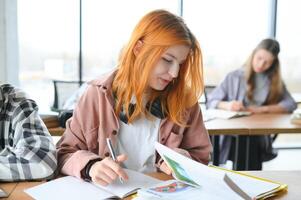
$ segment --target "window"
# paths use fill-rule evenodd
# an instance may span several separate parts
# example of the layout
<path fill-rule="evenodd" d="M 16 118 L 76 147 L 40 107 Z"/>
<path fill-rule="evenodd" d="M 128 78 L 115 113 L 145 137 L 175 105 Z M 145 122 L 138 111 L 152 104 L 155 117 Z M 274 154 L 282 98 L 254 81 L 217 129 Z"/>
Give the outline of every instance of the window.
<path fill-rule="evenodd" d="M 248 1 L 230 0 L 226 1 L 210 0 L 212 1 L 202 0 L 195 1 L 193 0 L 185 0 L 183 5 L 184 9 L 183 16 L 189 26 L 198 39 L 202 48 L 204 63 L 205 83 L 211 85 L 216 85 L 222 80 L 225 74 L 242 66 L 255 46 L 263 39 L 268 37 L 269 20 L 269 1 L 256 0 Z"/>
<path fill-rule="evenodd" d="M 178 0 L 169 1 L 171 0 L 136 0 L 118 1 L 114 0 L 106 1 L 91 0 L 89 1 L 83 1 L 83 71 L 84 79 L 88 80 L 96 77 L 96 76 L 114 68 L 116 64 L 118 56 L 123 46 L 128 40 L 133 29 L 143 15 L 152 10 L 157 9 L 165 9 L 177 14 L 178 6 Z"/>
<path fill-rule="evenodd" d="M 26 1 L 18 1 L 18 24 L 20 67 L 19 75 L 21 87 L 35 99 L 43 110 L 49 110 L 53 100 L 53 92 L 52 79 L 69 80 L 79 80 L 79 29 L 80 15 L 79 11 L 80 1 L 68 0 L 28 0 Z M 216 85 L 223 79 L 224 75 L 230 71 L 241 67 L 253 49 L 261 39 L 269 37 L 271 0 L 258 0 L 242 1 L 236 0 L 222 1 L 214 0 L 210 1 L 204 0 L 183 0 L 183 16 L 186 22 L 198 39 L 202 49 L 204 62 L 205 82 L 209 85 Z M 113 0 L 107 1 L 87 0 L 82 2 L 82 46 L 83 72 L 82 76 L 84 81 L 90 80 L 115 67 L 120 50 L 126 42 L 139 19 L 147 12 L 159 8 L 168 10 L 174 13 L 179 13 L 179 0 L 129 0 L 125 1 Z M 280 57 L 282 65 L 282 73 L 285 81 L 291 92 L 299 92 L 301 71 L 298 67 L 301 63 L 301 59 L 298 53 L 298 45 L 301 41 L 298 37 L 301 33 L 301 28 L 297 26 L 300 15 L 297 10 L 301 3 L 297 0 L 290 1 L 278 0 L 277 29 L 277 38 L 281 44 L 281 50 Z"/>
<path fill-rule="evenodd" d="M 20 68 L 19 76 L 21 86 L 32 98 L 36 100 L 41 110 L 49 110 L 53 99 L 53 86 L 50 79 L 77 80 L 78 74 L 78 52 L 79 46 L 78 42 L 79 32 L 79 24 L 78 20 L 79 12 L 79 4 L 75 4 L 73 0 L 27 0 L 25 1 L 18 1 L 18 22 L 19 44 Z"/>
<path fill-rule="evenodd" d="M 301 67 L 300 69 L 301 63 L 300 49 L 301 41 L 300 37 L 301 33 L 301 28 L 298 24 L 300 23 L 299 20 L 301 17 L 300 9 L 301 5 L 301 1 L 295 0 L 290 1 L 278 0 L 277 21 L 277 29 L 276 36 L 280 43 L 281 47 L 281 53 L 279 54 L 281 63 L 282 70 L 281 71 L 285 82 L 287 86 L 291 92 L 301 92 L 300 83 L 301 85 Z"/>
<path fill-rule="evenodd" d="M 19 75 L 21 87 L 35 99 L 43 112 L 49 110 L 53 100 L 53 90 L 52 79 L 67 80 L 79 80 L 78 68 L 79 50 L 79 27 L 80 17 L 79 11 L 80 1 L 68 0 L 33 0 L 21 1 L 18 1 L 18 26 L 19 38 L 20 70 Z M 83 71 L 83 79 L 86 80 L 92 79 L 114 67 L 120 50 L 125 43 L 135 25 L 138 21 L 145 13 L 154 9 L 165 9 L 175 13 L 178 11 L 178 0 L 149 0 L 145 1 L 135 0 L 122 1 L 114 0 L 106 1 L 92 0 L 82 1 L 82 17 Z"/>

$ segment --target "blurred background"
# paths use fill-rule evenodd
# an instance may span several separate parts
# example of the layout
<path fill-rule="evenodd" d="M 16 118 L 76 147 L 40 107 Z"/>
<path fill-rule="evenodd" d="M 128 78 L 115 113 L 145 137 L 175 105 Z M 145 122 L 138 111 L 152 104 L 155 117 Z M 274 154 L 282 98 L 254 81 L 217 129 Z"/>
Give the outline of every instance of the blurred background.
<path fill-rule="evenodd" d="M 129 0 L 125 1 L 119 0 L 102 1 L 98 0 L 0 0 L 0 18 L 5 19 L 0 22 L 1 37 L 0 54 L 0 81 L 5 82 L 10 82 L 22 88 L 36 100 L 40 106 L 41 112 L 49 110 L 54 101 L 52 80 L 79 81 L 88 81 L 115 67 L 118 55 L 138 20 L 147 12 L 159 8 L 165 9 L 182 16 L 199 41 L 203 52 L 205 79 L 207 85 L 217 85 L 223 78 L 225 74 L 241 66 L 245 61 L 253 49 L 261 39 L 268 37 L 275 37 L 281 43 L 281 51 L 280 56 L 282 68 L 282 74 L 289 91 L 297 95 L 301 92 L 300 83 L 301 85 L 301 57 L 299 47 L 301 43 L 301 27 L 297 25 L 301 15 L 298 11 L 301 7 L 301 2 L 297 0 L 247 0 L 243 1 L 237 0 L 213 0 L 209 1 L 203 0 Z"/>

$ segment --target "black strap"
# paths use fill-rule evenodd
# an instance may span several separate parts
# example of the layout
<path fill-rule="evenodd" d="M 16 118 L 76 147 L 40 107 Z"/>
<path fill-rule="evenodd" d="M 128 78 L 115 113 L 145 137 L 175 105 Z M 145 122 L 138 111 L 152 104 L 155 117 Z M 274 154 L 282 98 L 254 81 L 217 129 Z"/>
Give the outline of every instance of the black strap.
<path fill-rule="evenodd" d="M 88 162 L 82 171 L 83 172 L 82 175 L 84 180 L 90 182 L 91 180 L 91 178 L 89 174 L 91 168 L 93 164 L 95 164 L 97 162 L 103 160 L 100 158 L 95 158 L 97 159 L 93 159 Z"/>

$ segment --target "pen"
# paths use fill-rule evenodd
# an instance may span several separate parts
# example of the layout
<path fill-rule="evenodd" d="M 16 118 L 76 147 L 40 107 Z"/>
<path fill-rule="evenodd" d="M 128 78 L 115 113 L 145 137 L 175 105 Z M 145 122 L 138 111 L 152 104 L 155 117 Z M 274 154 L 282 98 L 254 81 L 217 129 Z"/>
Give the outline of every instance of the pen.
<path fill-rule="evenodd" d="M 113 148 L 112 143 L 110 138 L 106 138 L 106 142 L 110 152 L 111 156 L 113 160 L 113 161 L 117 162 L 116 154 L 115 153 Z M 120 182 L 123 183 L 123 181 L 122 177 L 119 177 Z"/>

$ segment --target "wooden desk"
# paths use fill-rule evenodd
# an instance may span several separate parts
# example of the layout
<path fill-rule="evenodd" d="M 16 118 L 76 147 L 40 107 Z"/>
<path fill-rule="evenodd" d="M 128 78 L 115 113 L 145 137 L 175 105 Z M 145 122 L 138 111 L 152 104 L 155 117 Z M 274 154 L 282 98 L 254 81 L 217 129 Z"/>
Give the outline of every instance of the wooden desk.
<path fill-rule="evenodd" d="M 48 129 L 50 128 L 59 127 L 58 115 L 41 115 L 41 117 L 43 121 Z"/>
<path fill-rule="evenodd" d="M 48 130 L 52 136 L 62 136 L 65 130 L 65 128 L 59 127 L 56 127 L 52 128 L 48 128 Z"/>
<path fill-rule="evenodd" d="M 42 119 L 51 135 L 54 136 L 62 136 L 65 130 L 64 128 L 60 127 L 58 119 L 58 116 L 56 115 L 51 115 L 47 116 L 42 116 Z"/>
<path fill-rule="evenodd" d="M 239 118 L 235 118 L 227 120 L 221 119 L 215 119 L 204 123 L 210 135 L 255 135 L 271 134 L 284 133 L 301 133 L 301 125 L 292 124 L 290 121 L 290 114 L 256 114 L 258 115 L 253 115 Z M 52 116 L 47 118 L 43 118 L 43 120 L 50 132 L 54 136 L 61 136 L 65 129 L 60 127 L 59 126 L 58 120 L 56 116 Z"/>
<path fill-rule="evenodd" d="M 223 119 L 215 119 L 204 123 L 210 135 L 219 135 L 223 134 L 224 135 L 228 134 L 233 135 L 233 134 L 246 135 L 262 135 L 267 134 L 290 133 L 301 133 L 301 125 L 292 124 L 290 121 L 291 114 L 254 114 L 252 115 L 238 118 L 228 119 L 227 120 Z"/>
<path fill-rule="evenodd" d="M 249 174 L 268 179 L 278 182 L 283 183 L 288 185 L 288 191 L 282 193 L 275 197 L 270 199 L 277 199 L 294 200 L 301 199 L 301 195 L 300 191 L 301 185 L 301 171 L 248 171 L 243 173 L 249 173 Z"/>
<path fill-rule="evenodd" d="M 32 198 L 24 192 L 25 189 L 30 188 L 34 186 L 38 185 L 45 182 L 41 181 L 43 182 L 22 182 L 4 183 L 0 183 L 0 187 L 8 194 L 9 194 L 8 198 L 1 198 L 1 200 L 3 199 L 4 200 L 30 200 L 34 199 Z"/>
<path fill-rule="evenodd" d="M 219 135 L 233 135 L 237 136 L 236 149 L 236 159 L 234 163 L 234 170 L 248 170 L 249 162 L 249 157 L 250 147 L 249 136 L 253 135 L 279 134 L 278 133 L 288 134 L 293 133 L 301 133 L 301 125 L 292 124 L 290 121 L 291 114 L 255 114 L 253 115 L 238 118 L 228 119 L 216 119 L 206 122 L 205 121 L 205 125 L 209 133 L 209 134 L 213 136 L 213 141 L 212 141 L 214 149 L 213 156 L 213 164 L 218 166 L 219 162 Z M 245 159 L 245 164 L 238 164 L 238 161 L 244 159 Z"/>
<path fill-rule="evenodd" d="M 285 192 L 281 194 L 280 195 L 269 199 L 281 199 L 290 200 L 301 199 L 301 195 L 300 191 L 301 185 L 301 171 L 247 171 L 246 173 L 265 178 L 275 181 L 287 184 L 288 186 L 288 192 Z M 44 182 L 20 182 L 18 183 L 0 183 L 0 187 L 4 189 L 7 193 L 10 193 L 10 196 L 7 198 L 3 198 L 3 200 L 14 200 L 18 199 L 27 200 L 32 200 L 32 198 L 24 192 L 24 189 L 26 189 L 40 184 Z M 172 177 L 162 173 L 154 173 L 150 174 L 150 176 L 163 180 L 167 180 L 172 179 L 170 178 Z M 129 199 L 131 198 L 126 198 Z"/>

